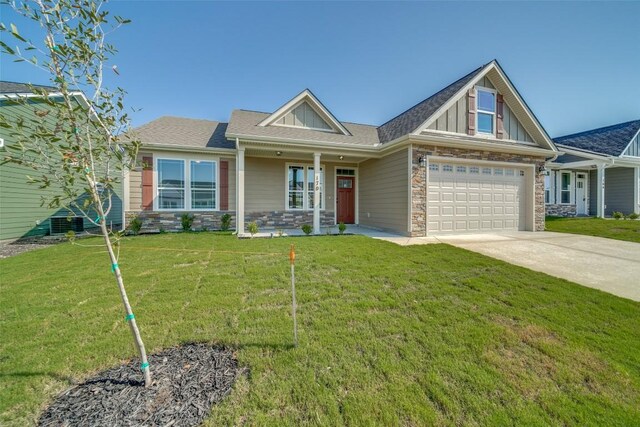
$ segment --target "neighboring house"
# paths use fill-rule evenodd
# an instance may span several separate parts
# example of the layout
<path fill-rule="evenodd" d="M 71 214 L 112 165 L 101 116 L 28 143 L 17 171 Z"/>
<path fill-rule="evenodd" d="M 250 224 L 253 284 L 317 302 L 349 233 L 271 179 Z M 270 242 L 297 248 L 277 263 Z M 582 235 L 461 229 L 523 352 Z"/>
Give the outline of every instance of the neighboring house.
<path fill-rule="evenodd" d="M 41 206 L 42 196 L 49 194 L 52 190 L 41 190 L 37 185 L 29 184 L 27 180 L 27 175 L 34 175 L 34 171 L 30 168 L 8 163 L 0 165 L 0 241 L 52 234 L 62 234 L 69 230 L 80 231 L 91 225 L 89 221 L 79 217 L 75 217 L 68 221 L 68 211 L 51 209 L 45 206 Z M 30 91 L 29 84 L 0 81 L 0 113 L 8 120 L 21 118 L 28 120 L 35 117 L 35 112 L 50 108 Z M 122 198 L 123 191 L 121 183 L 116 189 L 113 207 L 108 217 L 108 222 L 115 228 L 121 227 L 123 221 Z M 14 142 L 6 129 L 0 126 L 0 159 L 4 150 Z M 30 97 L 30 102 L 28 106 L 14 102 L 15 97 Z M 59 94 L 50 93 L 52 99 L 60 98 Z M 82 102 L 82 93 L 76 93 L 78 101 Z M 52 91 L 53 87 L 40 86 Z"/>
<path fill-rule="evenodd" d="M 548 215 L 565 216 L 610 216 L 617 211 L 626 214 L 640 212 L 640 120 L 628 122 L 556 138 L 555 141 L 560 150 L 565 153 L 549 165 L 549 171 L 545 179 L 545 197 Z"/>
<path fill-rule="evenodd" d="M 322 227 L 342 222 L 377 228 L 411 236 L 424 236 L 429 234 L 544 229 L 544 164 L 559 155 L 555 145 L 497 62 L 492 60 L 379 127 L 339 121 L 309 90 L 305 90 L 272 113 L 242 110 L 234 110 L 228 123 L 170 117 L 162 117 L 135 130 L 143 145 L 140 158 L 146 166 L 127 175 L 129 195 L 125 209 L 128 220 L 139 215 L 146 229 L 180 229 L 180 216 L 188 212 L 195 217 L 194 227 L 218 228 L 221 214 L 232 214 L 238 234 L 244 234 L 247 222 L 256 221 L 261 228 L 279 229 L 312 224 L 317 235 Z"/>

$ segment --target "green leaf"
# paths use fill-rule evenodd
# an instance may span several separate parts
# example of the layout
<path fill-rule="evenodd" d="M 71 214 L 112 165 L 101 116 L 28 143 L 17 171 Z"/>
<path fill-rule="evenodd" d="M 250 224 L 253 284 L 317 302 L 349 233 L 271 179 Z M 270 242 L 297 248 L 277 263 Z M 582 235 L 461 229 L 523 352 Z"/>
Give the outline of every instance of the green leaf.
<path fill-rule="evenodd" d="M 2 47 L 7 53 L 11 55 L 15 55 L 15 51 L 12 49 L 5 43 L 1 41 L 0 42 L 0 47 Z"/>
<path fill-rule="evenodd" d="M 26 38 L 25 40 L 22 36 L 21 37 L 16 26 L 12 23 L 10 24 L 12 35 L 21 41 L 26 42 Z"/>

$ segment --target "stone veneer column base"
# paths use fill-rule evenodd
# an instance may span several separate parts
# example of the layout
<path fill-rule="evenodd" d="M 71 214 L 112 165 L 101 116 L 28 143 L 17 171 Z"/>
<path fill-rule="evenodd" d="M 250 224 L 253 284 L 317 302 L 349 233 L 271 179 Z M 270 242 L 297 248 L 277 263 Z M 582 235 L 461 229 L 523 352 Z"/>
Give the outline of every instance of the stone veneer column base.
<path fill-rule="evenodd" d="M 577 214 L 576 205 L 560 204 L 546 204 L 546 215 L 550 216 L 567 217 L 575 217 Z"/>

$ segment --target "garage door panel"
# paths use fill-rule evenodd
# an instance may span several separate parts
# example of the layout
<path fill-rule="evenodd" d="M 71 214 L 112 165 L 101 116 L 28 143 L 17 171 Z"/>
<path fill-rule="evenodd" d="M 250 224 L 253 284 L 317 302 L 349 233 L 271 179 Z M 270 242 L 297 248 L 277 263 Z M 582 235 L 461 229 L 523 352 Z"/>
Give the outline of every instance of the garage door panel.
<path fill-rule="evenodd" d="M 492 167 L 481 165 L 463 165 L 452 163 L 440 163 L 436 165 L 430 164 L 429 169 L 428 215 L 427 222 L 429 232 L 434 233 L 486 231 L 517 230 L 524 221 L 521 216 L 524 211 L 521 206 L 524 202 L 525 180 L 518 168 Z"/>

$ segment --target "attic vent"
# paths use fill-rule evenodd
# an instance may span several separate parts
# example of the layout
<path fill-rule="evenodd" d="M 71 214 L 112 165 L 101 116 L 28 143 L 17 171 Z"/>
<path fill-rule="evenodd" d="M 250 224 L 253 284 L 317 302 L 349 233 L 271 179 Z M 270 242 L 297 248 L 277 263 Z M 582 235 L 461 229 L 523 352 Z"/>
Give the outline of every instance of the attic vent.
<path fill-rule="evenodd" d="M 64 217 L 54 217 L 50 218 L 50 233 L 51 235 L 67 233 L 69 231 L 80 232 L 84 231 L 84 222 L 82 217 L 75 217 L 70 217 L 72 218 Z"/>

